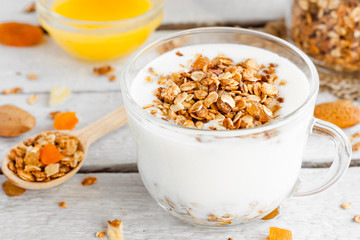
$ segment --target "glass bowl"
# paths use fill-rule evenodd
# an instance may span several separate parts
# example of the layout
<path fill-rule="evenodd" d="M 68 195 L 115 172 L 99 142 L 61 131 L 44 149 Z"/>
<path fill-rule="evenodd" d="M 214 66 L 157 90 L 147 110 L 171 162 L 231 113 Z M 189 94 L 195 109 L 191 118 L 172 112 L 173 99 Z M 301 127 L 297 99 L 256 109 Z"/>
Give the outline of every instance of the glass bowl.
<path fill-rule="evenodd" d="M 151 0 L 153 7 L 148 11 L 143 14 L 133 18 L 113 21 L 89 21 L 69 19 L 50 10 L 54 0 L 36 0 L 36 6 L 38 18 L 42 26 L 52 37 L 59 46 L 72 55 L 87 60 L 105 60 L 117 58 L 127 55 L 137 49 L 160 24 L 163 16 L 165 0 Z"/>

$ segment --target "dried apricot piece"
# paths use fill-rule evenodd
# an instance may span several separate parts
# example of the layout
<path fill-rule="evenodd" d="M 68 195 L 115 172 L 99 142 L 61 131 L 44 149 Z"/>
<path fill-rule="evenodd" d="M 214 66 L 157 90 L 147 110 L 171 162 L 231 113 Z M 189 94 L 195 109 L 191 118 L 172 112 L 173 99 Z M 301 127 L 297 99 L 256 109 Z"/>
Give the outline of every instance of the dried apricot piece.
<path fill-rule="evenodd" d="M 54 164 L 60 161 L 64 157 L 56 147 L 54 144 L 50 143 L 46 145 L 41 149 L 40 159 L 42 163 L 46 165 L 53 164 Z"/>
<path fill-rule="evenodd" d="M 270 220 L 274 218 L 278 215 L 279 215 L 279 211 L 280 207 L 278 207 L 275 209 L 267 215 L 262 218 L 262 220 Z"/>
<path fill-rule="evenodd" d="M 76 112 L 64 112 L 60 113 L 55 116 L 53 125 L 55 129 L 60 130 L 72 130 L 76 125 L 79 121 L 77 117 L 76 116 Z"/>
<path fill-rule="evenodd" d="M 278 228 L 276 227 L 270 227 L 269 230 L 269 235 L 268 239 L 271 240 L 292 240 L 292 232 L 290 230 Z"/>
<path fill-rule="evenodd" d="M 4 23 L 0 24 L 0 43 L 1 43 L 5 45 L 19 47 L 23 47 L 32 46 L 38 44 L 43 38 L 43 32 L 40 27 L 24 23 L 12 22 L 6 22 L 8 23 Z"/>

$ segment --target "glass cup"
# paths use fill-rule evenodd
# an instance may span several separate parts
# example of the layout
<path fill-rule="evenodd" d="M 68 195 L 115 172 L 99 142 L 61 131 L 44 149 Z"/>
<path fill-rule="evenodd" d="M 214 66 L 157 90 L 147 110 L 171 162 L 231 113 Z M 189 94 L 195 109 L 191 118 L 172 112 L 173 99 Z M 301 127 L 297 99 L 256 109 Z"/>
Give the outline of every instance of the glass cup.
<path fill-rule="evenodd" d="M 323 191 L 338 181 L 348 167 L 351 157 L 350 143 L 344 132 L 334 125 L 314 118 L 313 113 L 319 85 L 318 74 L 312 62 L 302 51 L 285 41 L 267 34 L 245 29 L 219 27 L 217 28 L 202 28 L 184 31 L 163 38 L 145 47 L 132 57 L 125 68 L 121 82 L 124 101 L 128 116 L 130 126 L 137 143 L 139 172 L 146 188 L 159 205 L 175 216 L 188 222 L 214 226 L 219 226 L 249 222 L 264 217 L 291 196 L 307 196 Z M 269 50 L 289 59 L 306 75 L 309 82 L 310 90 L 306 100 L 298 109 L 286 116 L 263 126 L 248 129 L 217 131 L 187 128 L 167 122 L 150 114 L 135 102 L 130 93 L 131 86 L 137 74 L 152 60 L 160 55 L 159 49 L 173 47 L 180 44 L 185 45 L 219 43 L 244 44 Z M 325 176 L 305 187 L 298 184 L 303 154 L 307 139 L 310 134 L 328 137 L 335 143 L 336 151 L 333 164 Z"/>

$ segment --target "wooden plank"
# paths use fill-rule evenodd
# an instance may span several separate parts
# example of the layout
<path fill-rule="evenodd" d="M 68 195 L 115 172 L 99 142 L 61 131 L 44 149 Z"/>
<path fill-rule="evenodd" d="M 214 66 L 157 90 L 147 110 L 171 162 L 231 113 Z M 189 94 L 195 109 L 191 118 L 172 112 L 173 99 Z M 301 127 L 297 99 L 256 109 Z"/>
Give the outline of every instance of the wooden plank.
<path fill-rule="evenodd" d="M 176 28 L 179 24 L 205 25 L 228 24 L 256 24 L 265 22 L 271 20 L 279 19 L 283 16 L 286 6 L 288 5 L 286 0 L 274 0 L 270 1 L 262 0 L 254 0 L 250 1 L 244 0 L 229 0 L 225 1 L 209 0 L 171 0 L 166 2 L 165 15 L 162 25 L 167 26 L 172 26 Z M 15 1 L 1 0 L 0 3 L 0 13 L 1 11 L 0 21 L 16 20 L 38 24 L 35 14 L 27 14 L 23 12 L 24 8 L 34 0 L 19 0 Z"/>
<path fill-rule="evenodd" d="M 281 206 L 280 216 L 273 220 L 226 228 L 208 228 L 186 224 L 174 218 L 159 207 L 146 191 L 138 174 L 77 174 L 68 182 L 58 187 L 52 189 L 39 191 L 28 191 L 23 195 L 13 198 L 9 198 L 0 190 L 0 225 L 1 239 L 12 240 L 19 240 L 36 239 L 40 240 L 57 239 L 67 240 L 80 239 L 95 239 L 95 233 L 106 229 L 106 221 L 118 218 L 124 220 L 124 227 L 125 239 L 138 240 L 146 239 L 151 240 L 167 239 L 172 240 L 194 239 L 209 240 L 226 240 L 230 237 L 235 240 L 244 239 L 266 239 L 269 226 L 291 229 L 295 240 L 312 240 L 359 239 L 359 224 L 352 221 L 353 216 L 360 214 L 360 196 L 358 192 L 358 183 L 360 179 L 360 168 L 351 168 L 340 182 L 325 192 L 311 197 L 297 198 L 292 198 Z M 80 182 L 87 176 L 95 176 L 99 179 L 95 185 L 84 187 Z M 306 175 L 313 175 L 317 176 L 322 173 L 324 169 L 306 169 L 301 172 Z M 352 208 L 347 210 L 340 208 L 341 204 L 346 201 L 352 202 Z M 57 204 L 62 201 L 68 202 L 68 209 L 61 209 Z M 4 176 L 0 176 L 0 183 L 4 181 Z"/>
<path fill-rule="evenodd" d="M 34 115 L 37 120 L 36 127 L 31 131 L 21 136 L 10 138 L 0 138 L 0 155 L 3 157 L 10 148 L 22 139 L 28 137 L 46 130 L 52 130 L 52 120 L 49 116 L 49 112 L 57 110 L 62 111 L 76 111 L 80 121 L 76 129 L 79 129 L 95 121 L 123 104 L 120 90 L 115 92 L 100 93 L 96 92 L 86 93 L 73 93 L 66 102 L 58 107 L 49 108 L 48 103 L 49 97 L 47 93 L 43 93 L 39 94 L 39 101 L 33 105 L 28 105 L 26 101 L 30 94 L 8 95 L 0 95 L 0 105 L 5 104 L 14 104 L 28 111 Z M 90 149 L 86 162 L 84 163 L 82 171 L 127 171 L 129 166 L 133 168 L 137 158 L 136 151 L 136 144 L 127 125 L 122 128 L 112 133 L 95 143 Z M 320 167 L 329 165 L 334 154 L 334 149 L 331 142 L 326 139 L 319 137 L 310 137 L 307 149 L 304 158 L 304 164 L 308 167 Z M 360 124 L 355 127 L 345 130 L 348 136 L 360 130 Z M 325 99 L 319 98 L 319 101 L 325 100 L 327 101 L 332 100 L 333 96 L 328 94 L 322 94 Z M 360 151 L 353 154 L 353 159 L 360 160 Z M 360 165 L 360 161 L 354 161 L 354 165 Z M 113 85 L 119 85 L 116 81 Z"/>
<path fill-rule="evenodd" d="M 93 68 L 105 64 L 109 64 L 117 70 L 114 73 L 119 80 L 120 74 L 129 56 L 118 60 L 100 63 L 80 61 L 71 56 L 58 47 L 50 37 L 46 36 L 44 42 L 36 47 L 28 48 L 13 48 L 0 45 L 0 66 L 2 66 L 2 70 L 0 73 L 0 91 L 7 88 L 21 87 L 25 93 L 34 93 L 49 92 L 52 86 L 57 85 L 70 87 L 74 91 L 84 92 L 89 91 L 109 91 L 120 90 L 120 86 L 119 82 L 116 83 L 110 82 L 106 76 L 96 76 L 93 72 Z M 150 37 L 146 43 L 151 42 L 161 37 L 171 33 L 174 31 L 157 31 Z M 28 73 L 34 73 L 38 75 L 38 79 L 34 80 L 27 79 Z"/>

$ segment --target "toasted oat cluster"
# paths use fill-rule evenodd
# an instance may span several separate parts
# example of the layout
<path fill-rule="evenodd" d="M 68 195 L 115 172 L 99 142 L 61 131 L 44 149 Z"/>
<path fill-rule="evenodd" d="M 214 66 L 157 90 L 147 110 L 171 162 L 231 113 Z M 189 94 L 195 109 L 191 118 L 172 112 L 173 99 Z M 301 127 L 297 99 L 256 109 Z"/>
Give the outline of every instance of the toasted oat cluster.
<path fill-rule="evenodd" d="M 324 67 L 330 68 L 339 71 L 354 72 L 360 70 L 360 4 L 359 0 L 354 0 L 340 1 L 336 0 L 332 1 L 326 0 L 295 0 L 292 9 L 292 17 L 290 25 L 290 35 L 295 44 L 305 51 L 307 54 L 323 63 Z"/>
<path fill-rule="evenodd" d="M 278 90 L 277 86 L 278 78 L 276 74 L 276 64 L 271 64 L 267 67 L 258 65 L 257 61 L 253 59 L 247 59 L 239 63 L 234 63 L 231 59 L 221 55 L 211 60 L 204 56 L 197 54 L 193 62 L 188 67 L 189 71 L 180 71 L 164 76 L 162 76 L 150 68 L 150 73 L 159 78 L 157 83 L 163 86 L 156 89 L 153 94 L 158 98 L 154 102 L 143 107 L 144 109 L 149 108 L 151 114 L 161 114 L 163 119 L 168 121 L 172 119 L 175 123 L 186 127 L 202 129 L 206 127 L 212 130 L 230 130 L 244 128 L 250 128 L 268 123 L 279 117 L 276 113 L 281 108 L 279 104 L 285 100 L 278 97 Z"/>
<path fill-rule="evenodd" d="M 31 182 L 46 182 L 63 176 L 77 166 L 84 159 L 84 153 L 80 149 L 79 140 L 73 136 L 71 136 L 59 133 L 48 132 L 44 132 L 33 139 L 28 139 L 16 147 L 11 150 L 8 156 L 11 161 L 9 163 L 8 168 L 23 180 Z"/>

